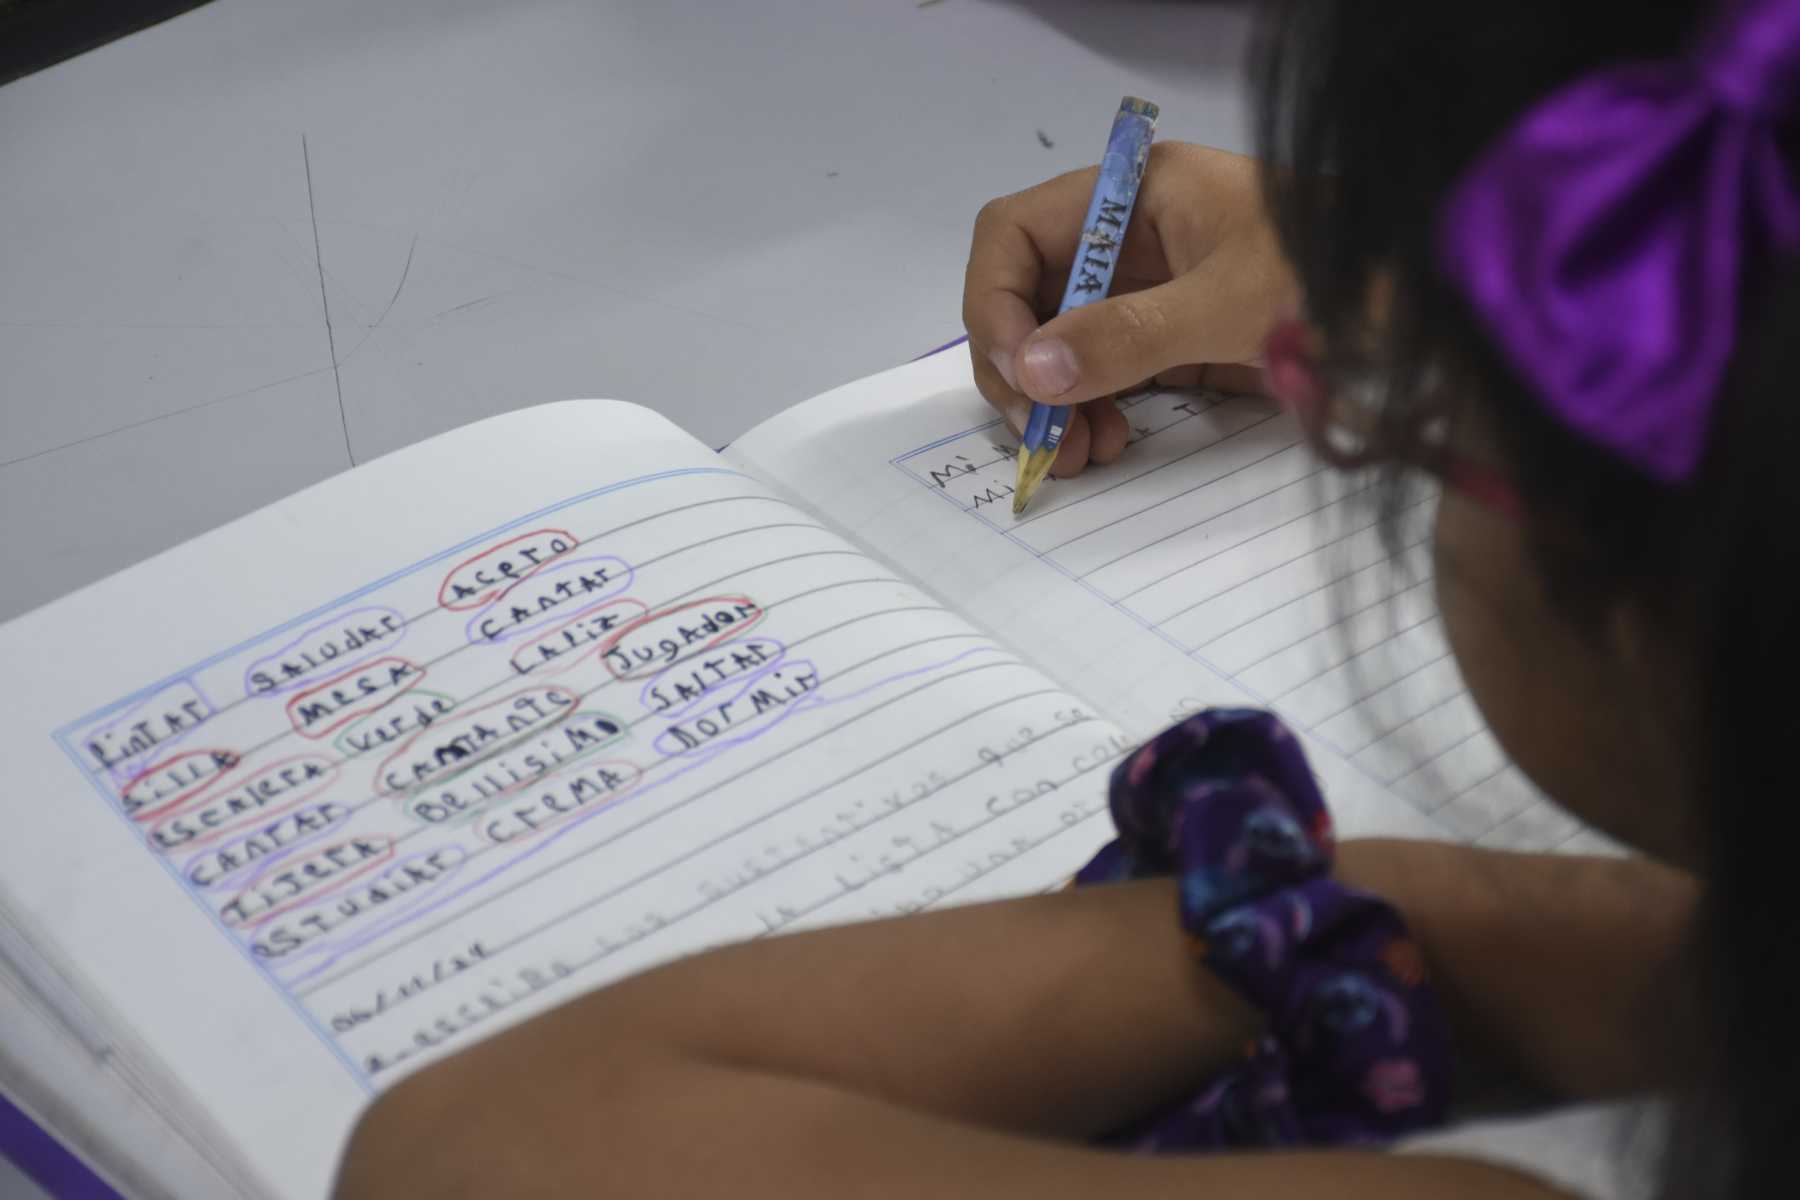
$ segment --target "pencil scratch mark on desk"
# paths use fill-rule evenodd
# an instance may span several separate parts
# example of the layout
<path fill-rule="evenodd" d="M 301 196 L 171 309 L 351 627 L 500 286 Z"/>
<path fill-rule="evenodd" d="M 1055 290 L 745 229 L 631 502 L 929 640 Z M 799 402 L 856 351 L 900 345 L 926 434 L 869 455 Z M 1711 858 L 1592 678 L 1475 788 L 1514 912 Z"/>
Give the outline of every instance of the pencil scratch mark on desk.
<path fill-rule="evenodd" d="M 344 357 L 344 363 L 349 362 L 378 331 L 395 306 L 408 280 L 419 240 L 419 236 L 416 232 L 412 237 L 399 281 L 388 303 L 373 323 L 368 326 L 363 335 Z"/>
<path fill-rule="evenodd" d="M 471 309 L 490 302 L 507 293 L 492 293 L 464 303 L 446 309 L 434 314 L 430 320 L 435 321 L 449 315 Z"/>
<path fill-rule="evenodd" d="M 325 366 L 274 379 L 262 384 L 203 400 L 100 432 L 80 437 L 12 458 L 0 460 L 0 467 L 26 462 L 64 450 L 144 427 L 174 417 L 191 413 L 324 373 L 333 368 Z"/>
<path fill-rule="evenodd" d="M 302 138 L 303 161 L 318 278 L 335 388 L 347 457 L 351 466 L 356 465 L 343 398 L 338 358 L 335 349 L 335 337 L 332 325 L 318 228 L 308 142 L 304 132 Z"/>

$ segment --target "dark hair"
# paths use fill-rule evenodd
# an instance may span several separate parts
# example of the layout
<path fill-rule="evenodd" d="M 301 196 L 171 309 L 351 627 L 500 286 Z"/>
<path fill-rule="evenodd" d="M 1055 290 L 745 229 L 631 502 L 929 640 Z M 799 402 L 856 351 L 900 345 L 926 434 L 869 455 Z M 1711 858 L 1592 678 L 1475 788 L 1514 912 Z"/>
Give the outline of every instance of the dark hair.
<path fill-rule="evenodd" d="M 1800 1015 L 1791 896 L 1789 777 L 1800 740 L 1800 707 L 1776 690 L 1800 676 L 1800 621 L 1780 579 L 1800 580 L 1800 272 L 1760 281 L 1745 304 L 1738 359 L 1718 405 L 1705 462 L 1692 485 L 1665 488 L 1576 437 L 1547 415 L 1510 370 L 1435 268 L 1432 239 L 1438 204 L 1475 154 L 1551 88 L 1607 64 L 1684 54 L 1712 11 L 1711 5 L 1518 0 L 1506 5 L 1447 4 L 1440 0 L 1283 0 L 1267 16 L 1255 57 L 1266 199 L 1325 346 L 1325 362 L 1380 367 L 1375 439 L 1392 461 L 1407 462 L 1432 419 L 1478 419 L 1497 434 L 1527 508 L 1531 544 L 1553 598 L 1581 622 L 1623 598 L 1656 615 L 1692 666 L 1696 729 L 1670 731 L 1694 744 L 1692 784 L 1700 800 L 1706 895 L 1682 974 L 1702 1015 L 1669 1055 L 1697 1064 L 1670 1148 L 1667 1194 L 1745 1197 L 1787 1193 L 1794 1169 L 1787 1161 L 1800 1043 L 1788 1028 Z"/>

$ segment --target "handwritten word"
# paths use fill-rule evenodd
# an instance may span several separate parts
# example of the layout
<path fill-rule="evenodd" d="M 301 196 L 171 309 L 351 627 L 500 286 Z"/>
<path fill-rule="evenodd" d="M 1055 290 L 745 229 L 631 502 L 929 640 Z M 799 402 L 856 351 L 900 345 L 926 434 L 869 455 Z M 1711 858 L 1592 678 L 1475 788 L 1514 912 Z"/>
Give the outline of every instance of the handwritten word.
<path fill-rule="evenodd" d="M 628 589 L 633 571 L 623 560 L 608 555 L 564 561 L 514 583 L 468 621 L 465 631 L 466 640 L 473 644 L 501 642 L 526 635 L 557 622 L 590 605 Z"/>
<path fill-rule="evenodd" d="M 942 468 L 930 469 L 929 474 L 931 484 L 942 490 L 952 480 L 960 476 L 974 473 L 980 466 L 963 454 L 955 454 L 953 461 L 946 462 Z"/>
<path fill-rule="evenodd" d="M 397 702 L 351 724 L 333 739 L 332 746 L 347 758 L 387 745 L 428 726 L 457 707 L 457 700 L 443 693 L 420 688 L 409 692 L 403 702 Z"/>
<path fill-rule="evenodd" d="M 543 968 L 524 968 L 516 972 L 513 983 L 509 985 L 495 979 L 472 999 L 461 1002 L 451 1012 L 441 1015 L 410 1034 L 410 1044 L 396 1051 L 367 1054 L 363 1060 L 364 1071 L 371 1076 L 391 1068 L 414 1054 L 433 1048 L 567 977 L 575 969 L 560 960 L 553 960 Z"/>
<path fill-rule="evenodd" d="M 391 988 L 385 987 L 378 988 L 372 1001 L 364 1005 L 350 1005 L 330 1015 L 329 1022 L 335 1032 L 348 1032 L 388 1011 L 390 1006 L 412 998 L 481 964 L 487 956 L 487 948 L 481 941 L 474 941 L 464 951 L 442 958 L 434 958 L 428 970 L 417 972 Z"/>
<path fill-rule="evenodd" d="M 986 505 L 996 505 L 1012 496 L 1014 491 L 1014 486 L 1010 484 L 990 485 L 981 492 L 974 494 L 971 505 L 971 509 L 978 509 Z"/>
<path fill-rule="evenodd" d="M 685 656 L 704 653 L 723 642 L 742 634 L 764 617 L 762 607 L 745 596 L 719 596 L 667 608 L 640 619 L 603 642 L 599 656 L 616 679 L 631 679 L 666 667 Z"/>
<path fill-rule="evenodd" d="M 564 689 L 552 686 L 527 689 L 418 731 L 380 764 L 375 773 L 379 790 L 388 793 L 414 788 L 440 777 L 466 769 L 486 753 L 491 754 L 550 723 L 573 714 L 580 697 Z"/>
<path fill-rule="evenodd" d="M 586 766 L 580 772 L 558 781 L 555 787 L 545 790 L 527 802 L 513 806 L 483 823 L 480 832 L 489 842 L 504 843 L 534 835 L 597 804 L 608 803 L 637 785 L 642 773 L 636 765 L 622 760 L 609 760 Z"/>
<path fill-rule="evenodd" d="M 820 677 L 812 662 L 800 661 L 786 667 L 778 667 L 756 678 L 754 683 L 729 700 L 707 706 L 703 713 L 672 725 L 654 738 L 655 748 L 667 755 L 677 755 L 697 749 L 719 737 L 771 713 L 779 713 L 800 698 L 814 692 L 820 683 Z"/>
<path fill-rule="evenodd" d="M 695 662 L 691 659 L 663 670 L 646 683 L 640 693 L 640 702 L 649 710 L 666 717 L 674 718 L 715 692 L 719 686 L 778 660 L 787 652 L 782 643 L 770 638 L 751 638 L 725 647 L 720 655 Z"/>
<path fill-rule="evenodd" d="M 764 847 L 761 851 L 744 856 L 736 866 L 699 882 L 696 887 L 708 902 L 721 900 L 793 862 L 903 811 L 944 789 L 950 783 L 938 771 L 932 771 L 909 787 L 893 790 L 875 797 L 863 796 L 840 808 L 811 832 L 803 832 Z M 895 844 L 905 844 L 910 838 L 895 837 Z"/>
<path fill-rule="evenodd" d="M 308 900 L 325 888 L 342 885 L 375 868 L 395 854 L 394 838 L 379 834 L 348 839 L 308 852 L 285 867 L 279 862 L 255 878 L 220 909 L 225 923 L 235 927 L 253 926 Z"/>
<path fill-rule="evenodd" d="M 207 843 L 257 819 L 272 816 L 313 796 L 336 780 L 340 768 L 328 759 L 315 755 L 302 755 L 271 762 L 229 788 L 200 795 L 192 804 L 170 812 L 148 832 L 149 841 L 163 850 Z"/>
<path fill-rule="evenodd" d="M 1072 801 L 1056 814 L 1056 824 L 1036 837 L 1016 835 L 1007 842 L 965 859 L 958 866 L 955 880 L 930 884 L 913 896 L 887 906 L 871 908 L 867 915 L 873 918 L 912 914 L 934 906 L 952 893 L 996 871 L 1060 834 L 1105 811 L 1105 800 L 1095 796 Z"/>
<path fill-rule="evenodd" d="M 236 874 L 266 858 L 344 822 L 351 814 L 349 809 L 331 800 L 295 808 L 279 816 L 252 832 L 222 843 L 195 856 L 182 869 L 183 875 L 197 887 L 210 888 L 227 882 Z"/>
<path fill-rule="evenodd" d="M 245 695 L 259 695 L 291 690 L 322 670 L 341 671 L 384 652 L 404 637 L 407 622 L 400 612 L 390 607 L 372 606 L 352 611 L 310 628 L 272 654 L 257 659 L 245 670 Z"/>
<path fill-rule="evenodd" d="M 577 653 L 647 614 L 647 606 L 639 600 L 624 598 L 582 614 L 528 641 L 513 653 L 509 661 L 514 671 L 520 674 L 539 673 L 543 675 L 556 674 L 577 664 L 581 659 Z"/>
<path fill-rule="evenodd" d="M 1071 766 L 1075 775 L 1083 775 L 1088 771 L 1112 761 L 1135 749 L 1138 743 L 1123 734 L 1114 733 L 1095 743 L 1087 749 L 1074 755 L 1071 760 Z"/>
<path fill-rule="evenodd" d="M 425 668 L 398 657 L 387 657 L 295 694 L 286 704 L 286 713 L 295 731 L 308 738 L 322 738 L 334 730 L 391 702 L 401 694 L 415 686 L 424 678 Z"/>
<path fill-rule="evenodd" d="M 455 610 L 477 608 L 491 600 L 505 588 L 542 568 L 574 548 L 579 542 L 571 533 L 557 529 L 539 529 L 501 542 L 457 565 L 444 577 L 437 595 L 440 607 Z"/>
<path fill-rule="evenodd" d="M 181 753 L 150 767 L 127 782 L 121 790 L 121 802 L 127 815 L 138 821 L 148 821 L 167 812 L 193 797 L 240 764 L 241 757 L 233 751 L 222 749 L 201 749 Z"/>
<path fill-rule="evenodd" d="M 423 899 L 423 891 L 454 876 L 467 861 L 467 852 L 451 844 L 409 856 L 383 870 L 376 878 L 348 887 L 340 886 L 321 902 L 316 894 L 303 899 L 298 905 L 288 905 L 286 915 L 268 914 L 259 921 L 261 927 L 249 947 L 258 958 L 275 959 L 289 955 L 364 917 L 385 910 L 404 898 Z"/>
<path fill-rule="evenodd" d="M 780 903 L 755 911 L 765 935 L 779 931 L 805 916 L 858 891 L 883 878 L 901 873 L 906 867 L 964 835 L 968 831 L 945 819 L 932 819 L 922 830 L 892 835 L 886 840 L 889 848 L 876 852 L 851 852 L 833 873 L 836 888 L 811 902 L 801 905 Z"/>
<path fill-rule="evenodd" d="M 190 681 L 183 679 L 172 683 L 122 717 L 89 734 L 84 741 L 85 747 L 99 767 L 115 773 L 129 769 L 131 763 L 170 740 L 190 733 L 214 713 L 213 707 Z"/>
<path fill-rule="evenodd" d="M 407 810 L 416 817 L 436 825 L 459 815 L 472 815 L 487 808 L 492 802 L 522 790 L 546 775 L 617 740 L 626 729 L 620 720 L 600 711 L 582 711 L 528 747 L 507 749 L 457 777 L 451 786 L 439 788 L 431 797 L 414 797 L 407 801 Z"/>

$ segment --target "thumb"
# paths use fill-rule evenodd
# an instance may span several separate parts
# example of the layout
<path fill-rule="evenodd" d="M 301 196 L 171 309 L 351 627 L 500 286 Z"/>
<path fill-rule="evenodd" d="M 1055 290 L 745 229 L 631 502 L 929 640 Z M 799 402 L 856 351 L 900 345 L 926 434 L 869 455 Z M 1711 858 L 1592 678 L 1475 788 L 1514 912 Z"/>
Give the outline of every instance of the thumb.
<path fill-rule="evenodd" d="M 1055 317 L 1027 337 L 1016 350 L 1012 364 L 1018 388 L 1036 402 L 1059 404 L 1079 403 L 1128 389 L 1175 366 L 1216 361 L 1236 361 L 1244 345 L 1254 345 L 1261 331 L 1241 333 L 1247 314 L 1223 312 L 1221 290 L 1207 272 L 1195 271 L 1158 286 L 1093 303 Z"/>

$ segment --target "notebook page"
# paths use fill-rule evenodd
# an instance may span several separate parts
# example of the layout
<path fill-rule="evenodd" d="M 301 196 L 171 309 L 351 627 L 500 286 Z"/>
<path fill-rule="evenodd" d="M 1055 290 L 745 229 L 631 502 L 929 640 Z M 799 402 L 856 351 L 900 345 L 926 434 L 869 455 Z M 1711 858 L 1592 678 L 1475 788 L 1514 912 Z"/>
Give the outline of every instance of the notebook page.
<path fill-rule="evenodd" d="M 1047 485 L 1021 519 L 1010 511 L 1017 442 L 973 391 L 966 352 L 959 349 L 853 384 L 783 413 L 734 443 L 728 454 L 783 483 L 1058 675 L 1140 738 L 1202 705 L 1242 703 L 1272 708 L 1303 733 L 1345 825 L 1375 829 L 1431 829 L 1466 840 L 1524 848 L 1568 844 L 1579 828 L 1511 769 L 1464 690 L 1435 616 L 1426 548 L 1431 506 L 1423 496 L 1401 523 L 1409 553 L 1391 561 L 1358 484 L 1321 470 L 1287 417 L 1266 401 L 1180 394 L 1139 396 L 1123 403 L 1133 443 L 1119 463 Z"/>
<path fill-rule="evenodd" d="M 15 669 L 0 739 L 14 782 L 0 803 L 18 837 L 0 840 L 2 899 L 55 969 L 75 979 L 119 1044 L 202 1101 L 218 1139 L 272 1195 L 321 1195 L 342 1136 L 369 1094 L 414 1066 L 614 977 L 716 942 L 1048 887 L 1105 839 L 1104 774 L 1129 740 L 1041 673 L 815 519 L 643 409 L 592 401 L 538 408 L 465 428 L 349 473 L 0 629 L 0 657 Z"/>

